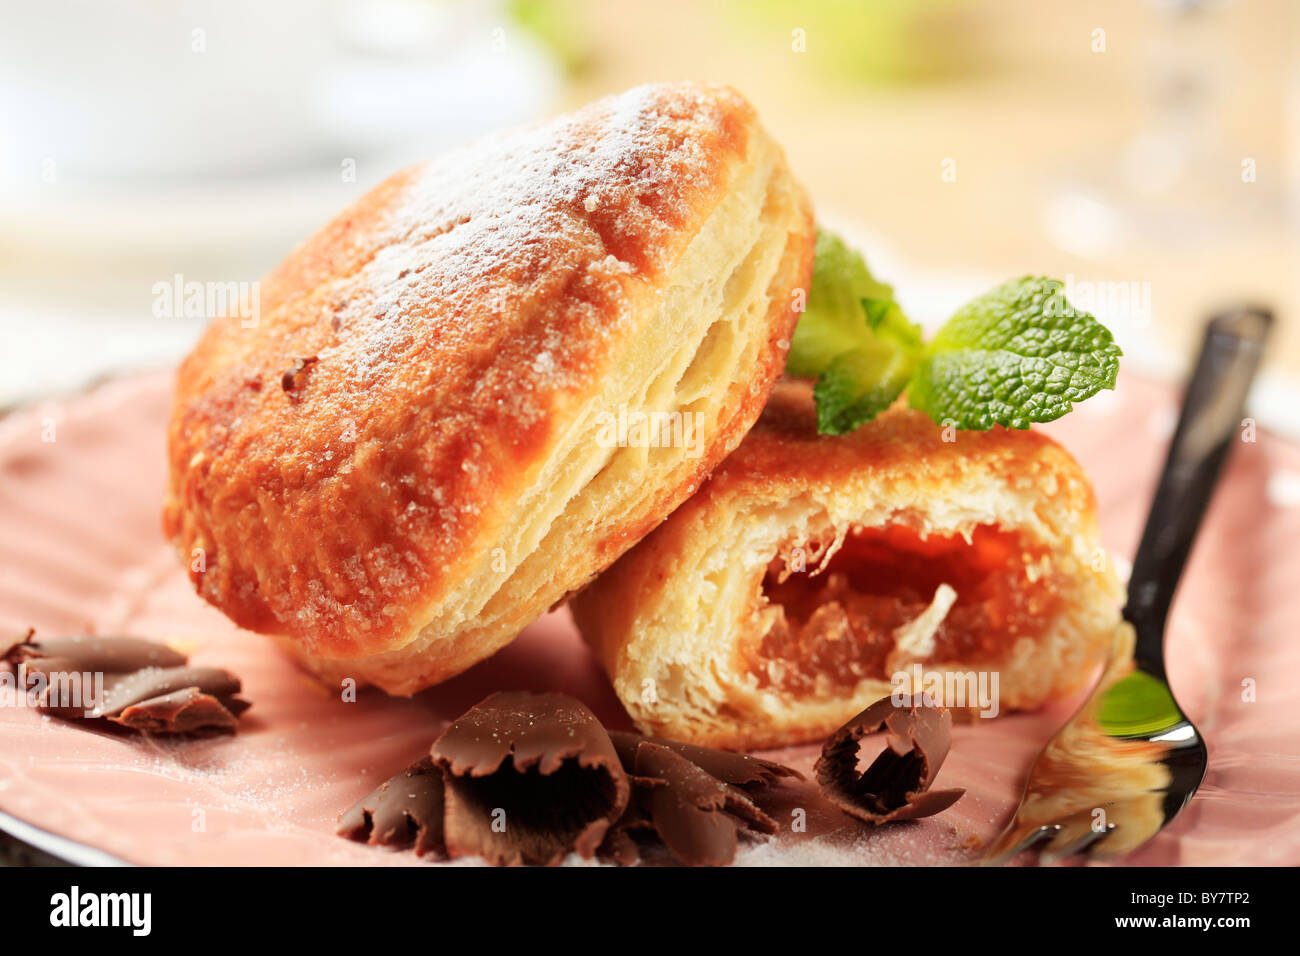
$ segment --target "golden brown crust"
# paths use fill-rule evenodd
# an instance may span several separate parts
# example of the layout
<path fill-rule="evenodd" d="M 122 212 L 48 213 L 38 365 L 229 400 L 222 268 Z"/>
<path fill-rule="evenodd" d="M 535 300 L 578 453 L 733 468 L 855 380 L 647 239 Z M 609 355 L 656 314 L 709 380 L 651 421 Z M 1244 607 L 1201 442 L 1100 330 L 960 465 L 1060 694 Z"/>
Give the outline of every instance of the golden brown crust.
<path fill-rule="evenodd" d="M 759 497 L 775 501 L 792 498 L 806 491 L 810 485 L 822 488 L 852 488 L 883 475 L 940 488 L 977 473 L 994 474 L 1007 483 L 1023 487 L 1039 487 L 1050 480 L 1053 506 L 1078 516 L 1083 527 L 1095 526 L 1096 502 L 1091 486 L 1071 456 L 1047 435 L 1034 430 L 1010 430 L 999 427 L 984 432 L 952 430 L 947 435 L 923 413 L 897 405 L 867 426 L 840 437 L 817 434 L 816 410 L 808 382 L 788 379 L 775 387 L 756 427 L 684 509 L 704 509 L 717 506 L 712 499 L 730 498 L 741 500 Z"/>
<path fill-rule="evenodd" d="M 284 636 L 309 659 L 349 660 L 393 653 L 415 643 L 435 663 L 423 668 L 392 661 L 380 675 L 352 669 L 402 693 L 457 672 L 498 647 L 568 590 L 578 587 L 660 521 L 736 443 L 757 414 L 785 358 L 775 344 L 792 330 L 791 289 L 805 286 L 811 265 L 811 213 L 743 98 L 727 88 L 682 84 L 638 88 L 541 127 L 497 137 L 393 176 L 293 253 L 261 286 L 261 317 L 253 329 L 233 317 L 214 322 L 180 370 L 170 434 L 171 488 L 163 523 L 187 562 L 202 548 L 205 567 L 191 574 L 198 592 L 242 626 Z M 613 374 L 629 374 L 628 354 L 645 348 L 665 289 L 701 232 L 740 181 L 760 183 L 761 173 L 790 193 L 779 223 L 788 239 L 772 274 L 771 303 L 748 322 L 746 333 L 762 339 L 752 376 L 731 392 L 701 455 L 645 475 L 646 494 L 607 522 L 596 522 L 548 568 L 556 580 L 529 582 L 528 596 L 484 625 L 483 608 L 502 585 L 483 565 L 521 516 L 516 512 Z M 456 607 L 432 633 L 424 630 L 451 601 Z M 507 578 L 527 556 L 503 554 Z M 474 596 L 458 592 L 466 580 L 485 582 Z M 309 360 L 290 381 L 283 378 L 297 360 Z"/>
<path fill-rule="evenodd" d="M 765 625 L 763 583 L 770 562 L 791 543 L 845 533 L 852 527 L 906 526 L 924 535 L 966 534 L 981 524 L 995 525 L 1048 552 L 1062 589 L 1062 604 L 1034 642 L 1019 642 L 992 668 L 999 670 L 1002 709 L 1030 708 L 1078 688 L 1103 653 L 1116 619 L 1118 586 L 1100 548 L 1094 493 L 1077 463 L 1053 440 L 1035 431 L 950 432 L 947 436 L 922 413 L 898 406 L 846 437 L 818 436 L 809 383 L 789 381 L 777 385 L 758 424 L 694 496 L 572 601 L 575 620 L 609 673 L 621 698 L 641 731 L 714 746 L 753 748 L 816 740 L 891 689 L 885 680 L 865 679 L 850 691 L 832 690 L 802 698 L 754 682 L 741 648 L 753 646 Z M 926 661 L 926 670 L 968 669 L 969 661 Z"/>

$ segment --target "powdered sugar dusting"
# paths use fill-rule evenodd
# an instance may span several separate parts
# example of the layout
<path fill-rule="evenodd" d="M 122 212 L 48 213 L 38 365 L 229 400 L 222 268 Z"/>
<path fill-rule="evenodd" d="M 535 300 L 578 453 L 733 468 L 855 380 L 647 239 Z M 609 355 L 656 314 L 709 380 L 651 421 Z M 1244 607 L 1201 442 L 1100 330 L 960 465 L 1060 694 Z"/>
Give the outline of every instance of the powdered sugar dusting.
<path fill-rule="evenodd" d="M 341 361 L 358 386 L 372 386 L 418 352 L 427 361 L 430 342 L 450 354 L 495 322 L 510 331 L 502 320 L 545 291 L 545 274 L 553 268 L 648 277 L 666 268 L 675 243 L 667 240 L 688 218 L 696 192 L 689 185 L 709 177 L 711 161 L 700 140 L 721 123 L 718 99 L 697 94 L 688 104 L 668 96 L 664 87 L 643 86 L 548 124 L 492 138 L 426 163 L 389 217 L 378 251 L 349 284 L 338 343 L 322 353 L 322 361 Z M 565 387 L 563 362 L 537 370 L 555 377 L 537 384 Z"/>
<path fill-rule="evenodd" d="M 327 657 L 388 646 L 425 624 L 383 611 L 394 606 L 414 615 L 436 589 L 435 580 L 463 567 L 487 510 L 517 497 L 514 484 L 554 438 L 561 410 L 593 392 L 645 322 L 660 283 L 724 193 L 745 152 L 751 113 L 738 94 L 724 88 L 687 84 L 643 86 L 542 125 L 491 137 L 399 174 L 306 244 L 277 271 L 286 284 L 256 329 L 226 328 L 220 346 L 196 353 L 204 383 L 183 399 L 182 423 L 173 432 L 176 461 L 204 450 L 202 464 L 179 469 L 183 549 L 202 544 L 212 561 L 197 583 L 209 600 L 241 619 L 273 620 Z M 310 356 L 292 390 L 231 388 L 252 368 L 273 380 Z"/>

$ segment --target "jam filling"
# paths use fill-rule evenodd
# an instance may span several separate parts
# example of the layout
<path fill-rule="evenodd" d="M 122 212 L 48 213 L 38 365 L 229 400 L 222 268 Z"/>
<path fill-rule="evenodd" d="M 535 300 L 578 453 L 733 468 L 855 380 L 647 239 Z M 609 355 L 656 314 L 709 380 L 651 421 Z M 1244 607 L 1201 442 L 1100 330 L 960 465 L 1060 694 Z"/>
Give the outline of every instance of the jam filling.
<path fill-rule="evenodd" d="M 815 567 L 787 570 L 786 558 L 779 555 L 769 568 L 762 589 L 768 605 L 778 607 L 773 624 L 750 655 L 750 668 L 763 686 L 794 693 L 810 693 L 822 678 L 833 692 L 852 689 L 862 678 L 889 679 L 890 657 L 896 649 L 896 629 L 916 619 L 930 605 L 941 583 L 955 589 L 956 599 L 934 635 L 933 651 L 919 659 L 975 665 L 997 662 L 1019 638 L 1041 635 L 1044 620 L 1059 609 L 1055 579 L 1047 552 L 1027 547 L 1018 534 L 989 525 L 976 526 L 969 541 L 959 535 L 921 535 L 904 525 L 854 529 L 818 574 Z"/>

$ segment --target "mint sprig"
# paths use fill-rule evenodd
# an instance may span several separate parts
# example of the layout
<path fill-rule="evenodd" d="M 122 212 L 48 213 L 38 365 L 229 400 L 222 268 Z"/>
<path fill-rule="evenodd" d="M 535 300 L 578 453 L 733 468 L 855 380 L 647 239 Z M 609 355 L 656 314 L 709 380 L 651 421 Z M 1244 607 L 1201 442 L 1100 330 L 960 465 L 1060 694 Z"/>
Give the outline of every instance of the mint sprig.
<path fill-rule="evenodd" d="M 909 385 L 909 402 L 938 421 L 953 420 L 959 428 L 985 430 L 996 424 L 1024 430 L 1034 423 L 1053 421 L 1069 412 L 1074 404 L 1115 385 L 1121 352 L 1108 329 L 1087 313 L 1073 309 L 1063 295 L 1061 282 L 1039 277 L 1026 277 L 1008 282 L 960 307 L 932 340 Z"/>
<path fill-rule="evenodd" d="M 837 356 L 880 339 L 907 350 L 919 350 L 922 344 L 921 329 L 907 320 L 894 300 L 893 288 L 875 279 L 862 257 L 832 232 L 819 228 L 815 248 L 815 264 L 805 311 L 794 332 L 786 370 L 794 376 L 815 377 L 824 372 Z M 871 334 L 863 338 L 864 325 Z"/>
<path fill-rule="evenodd" d="M 985 430 L 997 425 L 1020 429 L 1061 417 L 1077 403 L 1115 384 L 1121 352 L 1109 331 L 1092 316 L 1070 306 L 1059 282 L 1038 276 L 1012 280 L 962 306 L 928 344 L 923 343 L 919 327 L 908 321 L 894 300 L 892 288 L 874 279 L 862 258 L 831 233 L 821 229 L 808 307 L 794 333 L 788 372 L 818 379 L 815 388 L 819 433 L 844 434 L 875 418 L 906 391 L 910 405 L 925 412 L 937 423 L 969 430 Z"/>
<path fill-rule="evenodd" d="M 836 356 L 819 378 L 814 388 L 819 434 L 844 435 L 890 407 L 907 386 L 915 366 L 915 360 L 905 349 L 886 347 L 855 348 Z"/>

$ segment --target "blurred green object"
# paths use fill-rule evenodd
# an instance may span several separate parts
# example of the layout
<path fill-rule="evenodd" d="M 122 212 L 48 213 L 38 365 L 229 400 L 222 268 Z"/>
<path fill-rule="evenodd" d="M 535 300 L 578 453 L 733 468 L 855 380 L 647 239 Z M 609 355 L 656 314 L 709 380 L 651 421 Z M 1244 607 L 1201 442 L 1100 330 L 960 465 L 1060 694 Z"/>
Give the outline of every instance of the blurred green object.
<path fill-rule="evenodd" d="M 827 74 L 841 80 L 882 83 L 899 83 L 939 80 L 971 72 L 980 61 L 979 39 L 981 19 L 978 0 L 818 0 L 812 3 L 789 0 L 734 0 L 732 7 L 736 15 L 749 22 L 761 22 L 765 27 L 787 25 L 792 48 L 802 39 L 803 53 Z"/>
<path fill-rule="evenodd" d="M 582 18 L 572 0 L 508 0 L 507 9 L 510 16 L 518 25 L 541 43 L 556 59 L 565 72 L 571 76 L 580 73 L 591 61 L 591 48 L 588 36 L 582 28 Z"/>
<path fill-rule="evenodd" d="M 1145 736 L 1175 727 L 1184 719 L 1165 682 L 1136 669 L 1118 681 L 1103 693 L 1097 717 L 1098 721 L 1108 735 L 1122 737 Z"/>

